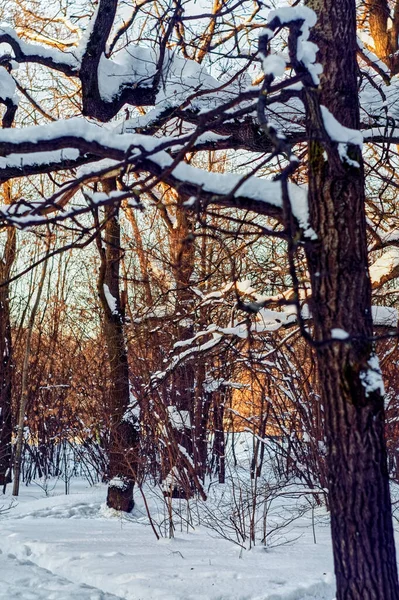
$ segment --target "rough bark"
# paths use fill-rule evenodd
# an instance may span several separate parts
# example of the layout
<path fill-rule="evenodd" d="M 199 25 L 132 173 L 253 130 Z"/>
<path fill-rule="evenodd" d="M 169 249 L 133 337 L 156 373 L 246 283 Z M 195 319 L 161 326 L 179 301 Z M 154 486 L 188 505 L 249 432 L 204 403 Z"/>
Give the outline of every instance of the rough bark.
<path fill-rule="evenodd" d="M 138 444 L 139 438 L 137 424 L 132 415 L 128 414 L 130 395 L 128 359 L 124 331 L 124 311 L 121 301 L 119 274 L 121 256 L 120 235 L 120 228 L 117 207 L 110 206 L 105 208 L 106 226 L 105 224 L 104 247 L 100 244 L 101 264 L 98 285 L 98 291 L 103 311 L 103 327 L 108 353 L 111 390 L 109 407 L 110 413 L 109 474 L 110 481 L 107 498 L 107 505 L 113 509 L 129 512 L 134 508 L 133 489 L 137 474 L 138 460 Z M 111 179 L 103 182 L 103 191 L 110 192 L 116 189 L 115 181 Z"/>
<path fill-rule="evenodd" d="M 359 163 L 358 169 L 341 160 L 336 143 L 328 140 L 325 132 L 321 143 L 320 134 L 323 126 L 317 99 L 318 91 L 307 93 L 307 129 L 309 141 L 309 198 L 311 223 L 318 236 L 317 241 L 308 244 L 307 253 L 312 289 L 312 311 L 328 448 L 327 462 L 333 546 L 337 588 L 337 600 L 390 600 L 399 598 L 384 431 L 384 403 L 373 359 L 371 304 L 371 289 L 367 259 L 364 176 L 360 148 L 353 146 L 348 149 L 351 158 Z M 319 99 L 344 126 L 354 129 L 359 128 L 356 52 L 356 8 L 354 0 L 315 0 L 307 3 L 317 11 L 318 23 L 314 31 L 314 41 L 320 46 L 319 58 L 324 67 Z M 342 328 L 350 335 L 348 341 L 332 341 L 332 328 Z"/>

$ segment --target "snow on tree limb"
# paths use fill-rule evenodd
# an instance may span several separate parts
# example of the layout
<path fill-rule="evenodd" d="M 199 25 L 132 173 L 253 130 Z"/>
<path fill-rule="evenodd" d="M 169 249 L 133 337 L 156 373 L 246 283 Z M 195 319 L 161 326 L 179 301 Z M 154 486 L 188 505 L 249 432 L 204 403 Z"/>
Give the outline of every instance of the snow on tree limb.
<path fill-rule="evenodd" d="M 39 154 L 38 159 L 43 163 L 54 160 L 54 152 L 59 152 L 60 159 L 64 158 L 61 150 L 66 147 L 66 156 L 75 156 L 74 151 L 122 162 L 138 172 L 147 171 L 180 189 L 188 195 L 197 197 L 199 201 L 223 204 L 229 202 L 239 207 L 252 208 L 263 214 L 278 217 L 282 208 L 282 183 L 253 176 L 228 175 L 209 172 L 175 160 L 164 148 L 172 148 L 180 143 L 178 138 L 155 138 L 138 134 L 126 134 L 116 135 L 95 125 L 79 119 L 71 119 L 38 127 L 34 126 L 16 130 L 0 132 L 0 149 L 5 158 L 1 160 L 5 169 L 13 163 L 18 162 L 18 152 L 28 155 L 29 164 L 35 164 L 35 150 Z M 307 194 L 305 188 L 289 183 L 289 187 L 293 213 L 300 226 L 306 229 L 308 225 Z M 0 181 L 2 178 L 2 166 L 0 161 Z M 14 157 L 8 162 L 7 155 Z M 41 208 L 35 207 L 36 215 Z"/>

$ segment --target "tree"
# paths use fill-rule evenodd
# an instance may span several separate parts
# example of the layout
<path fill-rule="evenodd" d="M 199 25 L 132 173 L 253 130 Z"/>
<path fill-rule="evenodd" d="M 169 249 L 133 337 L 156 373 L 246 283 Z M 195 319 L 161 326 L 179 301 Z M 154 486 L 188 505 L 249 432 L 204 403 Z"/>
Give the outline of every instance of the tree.
<path fill-rule="evenodd" d="M 11 444 L 12 428 L 11 411 L 12 389 L 12 347 L 10 313 L 10 298 L 8 281 L 10 278 L 12 266 L 15 258 L 16 248 L 16 233 L 14 228 L 9 228 L 7 232 L 4 248 L 3 255 L 0 262 L 0 280 L 2 285 L 0 288 L 0 356 L 2 357 L 0 363 L 0 485 L 4 486 L 11 481 Z"/>
<path fill-rule="evenodd" d="M 42 264 L 42 270 L 38 284 L 38 288 L 35 300 L 28 321 L 26 343 L 22 368 L 21 387 L 21 393 L 18 410 L 17 432 L 14 456 L 14 469 L 13 496 L 19 496 L 20 476 L 23 447 L 23 442 L 26 411 L 29 395 L 29 364 L 31 357 L 33 332 L 35 319 L 39 308 L 45 280 L 47 268 L 47 260 L 45 259 Z M 49 240 L 47 240 L 48 251 L 49 253 Z M 49 232 L 47 237 L 50 238 Z"/>
<path fill-rule="evenodd" d="M 335 116 L 353 137 L 360 126 L 357 81 L 356 5 L 353 1 L 326 1 L 312 3 L 319 18 L 312 37 L 318 46 L 323 67 L 320 93 L 310 82 L 305 101 L 309 150 L 309 200 L 310 220 L 318 240 L 307 245 L 306 251 L 312 288 L 312 311 L 314 327 L 314 337 L 325 416 L 325 428 L 328 447 L 327 460 L 335 568 L 339 598 L 397 598 L 399 594 L 390 501 L 386 451 L 384 437 L 384 392 L 381 374 L 373 345 L 373 328 L 371 310 L 371 286 L 368 267 L 365 210 L 365 184 L 361 153 L 354 137 L 350 138 L 346 158 L 340 155 L 340 134 L 331 124 L 338 125 Z M 335 329 L 345 330 L 344 339 L 334 341 Z"/>
<path fill-rule="evenodd" d="M 99 230 L 98 247 L 101 259 L 98 281 L 98 291 L 103 313 L 103 326 L 110 368 L 109 376 L 111 384 L 110 405 L 110 414 L 109 475 L 110 480 L 107 501 L 109 508 L 130 512 L 133 507 L 133 490 L 138 468 L 138 423 L 131 409 L 129 374 L 127 351 L 124 327 L 124 308 L 119 276 L 121 256 L 121 241 L 118 209 L 108 205 L 105 209 L 105 227 L 104 246 L 102 243 Z M 116 190 L 116 179 L 105 179 L 102 184 L 105 191 L 109 193 Z"/>
<path fill-rule="evenodd" d="M 0 349 L 0 466 L 0 485 L 5 487 L 11 480 L 11 453 L 12 431 L 11 404 L 12 398 L 12 345 L 10 315 L 10 296 L 9 281 L 16 253 L 16 233 L 14 228 L 9 228 L 7 232 L 4 247 L 0 261 Z M 5 107 L 5 111 L 2 120 L 2 127 L 7 128 L 11 127 L 16 111 L 15 99 L 7 97 L 1 100 Z M 10 183 L 5 183 L 3 191 L 4 203 L 10 205 L 12 200 Z"/>

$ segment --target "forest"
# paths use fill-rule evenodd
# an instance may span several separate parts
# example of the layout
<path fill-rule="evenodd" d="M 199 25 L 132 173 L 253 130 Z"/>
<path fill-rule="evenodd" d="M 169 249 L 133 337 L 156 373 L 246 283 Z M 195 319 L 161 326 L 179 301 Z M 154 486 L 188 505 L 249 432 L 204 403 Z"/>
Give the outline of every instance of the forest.
<path fill-rule="evenodd" d="M 395 540 L 399 501 L 399 213 L 396 209 L 399 160 L 399 0 L 0 0 L 0 484 L 2 492 L 0 503 L 0 599 L 69 600 L 73 598 L 199 600 L 399 600 Z M 163 539 L 178 562 L 195 549 L 196 538 L 201 565 L 209 561 L 209 571 L 181 565 L 175 584 L 168 579 L 174 563 L 158 575 Z M 78 551 L 79 530 L 93 540 Z M 148 553 L 145 576 L 134 567 Z M 266 569 L 284 570 L 280 583 Z M 46 542 L 39 522 L 48 518 Z M 242 591 L 233 581 L 244 578 Z M 111 562 L 123 550 L 123 560 Z"/>

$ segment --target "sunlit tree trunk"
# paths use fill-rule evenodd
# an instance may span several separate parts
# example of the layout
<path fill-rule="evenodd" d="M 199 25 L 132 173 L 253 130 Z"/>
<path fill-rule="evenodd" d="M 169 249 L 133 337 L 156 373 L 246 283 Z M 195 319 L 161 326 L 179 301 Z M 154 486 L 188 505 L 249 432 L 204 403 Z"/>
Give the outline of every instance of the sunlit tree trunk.
<path fill-rule="evenodd" d="M 380 60 L 382 60 L 388 67 L 393 76 L 399 72 L 398 40 L 399 32 L 399 2 L 395 0 L 395 2 L 388 2 L 388 0 L 368 0 L 365 4 L 365 9 L 368 19 L 370 33 L 374 43 L 374 50 Z M 393 10 L 390 9 L 393 4 Z"/>

